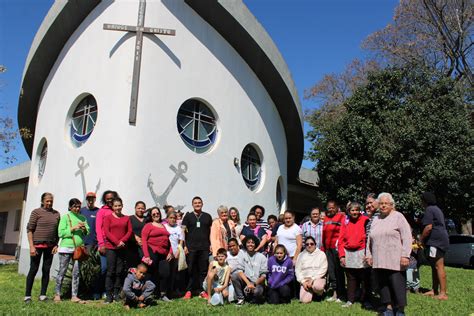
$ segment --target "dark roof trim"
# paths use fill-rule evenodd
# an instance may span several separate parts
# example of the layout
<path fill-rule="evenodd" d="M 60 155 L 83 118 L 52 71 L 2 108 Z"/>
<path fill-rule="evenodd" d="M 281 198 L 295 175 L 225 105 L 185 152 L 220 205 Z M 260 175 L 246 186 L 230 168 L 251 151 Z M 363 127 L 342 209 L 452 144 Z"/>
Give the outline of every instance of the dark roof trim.
<path fill-rule="evenodd" d="M 264 29 L 241 1 L 229 0 L 184 0 L 187 4 L 224 37 L 249 65 L 265 87 L 277 108 L 285 129 L 288 154 L 288 182 L 296 182 L 303 155 L 303 137 L 302 114 L 298 96 L 292 79 L 285 62 L 275 45 Z M 68 1 L 56 1 L 48 13 L 35 37 L 26 62 L 19 103 L 18 122 L 20 127 L 28 127 L 34 134 L 38 105 L 44 83 L 67 40 L 94 8 L 99 4 L 101 0 L 70 0 Z M 33 137 L 23 141 L 27 153 L 32 156 Z"/>

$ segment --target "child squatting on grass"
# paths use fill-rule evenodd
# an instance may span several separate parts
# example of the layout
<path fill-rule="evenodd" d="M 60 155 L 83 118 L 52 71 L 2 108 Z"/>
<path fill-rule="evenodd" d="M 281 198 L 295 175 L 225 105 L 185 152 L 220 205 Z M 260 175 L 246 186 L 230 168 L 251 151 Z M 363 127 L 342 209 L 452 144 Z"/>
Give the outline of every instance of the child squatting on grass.
<path fill-rule="evenodd" d="M 214 260 L 209 264 L 208 271 L 206 278 L 203 283 L 203 289 L 207 292 L 208 296 L 208 303 L 214 305 L 218 305 L 219 303 L 223 303 L 225 298 L 229 297 L 229 292 L 228 288 L 230 280 L 230 266 L 226 263 L 227 256 L 227 252 L 225 248 L 219 248 L 216 255 L 216 260 Z M 222 299 L 214 301 L 211 296 L 215 294 L 222 294 Z"/>
<path fill-rule="evenodd" d="M 268 259 L 268 273 L 267 277 L 268 281 L 268 303 L 271 304 L 290 303 L 292 291 L 291 288 L 291 283 L 293 282 L 294 276 L 293 261 L 288 255 L 287 251 L 284 245 L 279 244 L 275 248 L 275 254 Z"/>
<path fill-rule="evenodd" d="M 123 288 L 123 292 L 125 293 L 125 300 L 124 307 L 129 310 L 131 306 L 138 306 L 139 308 L 143 308 L 153 303 L 153 299 L 152 296 L 155 289 L 155 284 L 149 280 L 145 280 L 145 276 L 147 272 L 148 268 L 145 264 L 141 263 L 135 268 L 131 268 L 125 280 Z"/>

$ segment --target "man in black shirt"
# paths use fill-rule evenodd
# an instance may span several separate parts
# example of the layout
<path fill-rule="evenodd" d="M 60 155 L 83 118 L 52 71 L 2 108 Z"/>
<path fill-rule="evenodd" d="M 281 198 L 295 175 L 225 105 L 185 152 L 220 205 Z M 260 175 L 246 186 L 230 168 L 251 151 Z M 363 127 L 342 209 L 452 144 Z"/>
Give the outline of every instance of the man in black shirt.
<path fill-rule="evenodd" d="M 186 244 L 184 250 L 187 256 L 187 260 L 189 280 L 188 282 L 184 299 L 191 299 L 193 287 L 197 283 L 199 287 L 201 287 L 206 276 L 209 262 L 210 242 L 210 230 L 212 223 L 212 218 L 209 214 L 202 211 L 203 203 L 201 197 L 193 197 L 192 202 L 193 212 L 188 213 L 183 217 L 182 226 L 185 236 L 185 242 Z M 205 291 L 201 291 L 200 297 L 207 299 L 207 294 Z"/>

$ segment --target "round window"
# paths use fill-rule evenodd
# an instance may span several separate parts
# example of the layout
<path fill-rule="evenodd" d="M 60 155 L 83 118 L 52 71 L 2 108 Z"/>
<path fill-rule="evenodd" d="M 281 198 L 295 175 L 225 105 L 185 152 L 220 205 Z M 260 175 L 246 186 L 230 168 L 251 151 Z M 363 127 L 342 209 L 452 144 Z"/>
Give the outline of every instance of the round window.
<path fill-rule="evenodd" d="M 261 178 L 261 160 L 259 155 L 255 147 L 249 144 L 244 149 L 241 156 L 241 171 L 244 181 L 249 189 L 253 191 L 257 188 Z"/>
<path fill-rule="evenodd" d="M 48 150 L 47 142 L 45 139 L 44 142 L 42 142 L 41 148 L 39 152 L 38 159 L 38 180 L 41 180 L 44 174 L 47 160 L 47 156 Z"/>
<path fill-rule="evenodd" d="M 177 119 L 177 126 L 179 134 L 188 147 L 195 152 L 202 153 L 210 149 L 216 140 L 217 132 L 216 119 L 214 114 L 208 106 L 201 101 L 194 99 L 189 99 L 183 103 L 178 112 Z"/>
<path fill-rule="evenodd" d="M 75 146 L 79 147 L 86 142 L 91 135 L 95 126 L 97 118 L 97 114 L 98 110 L 97 103 L 95 99 L 92 95 L 88 95 L 82 99 L 73 111 L 71 119 L 71 126 L 70 130 L 71 136 L 72 141 Z"/>

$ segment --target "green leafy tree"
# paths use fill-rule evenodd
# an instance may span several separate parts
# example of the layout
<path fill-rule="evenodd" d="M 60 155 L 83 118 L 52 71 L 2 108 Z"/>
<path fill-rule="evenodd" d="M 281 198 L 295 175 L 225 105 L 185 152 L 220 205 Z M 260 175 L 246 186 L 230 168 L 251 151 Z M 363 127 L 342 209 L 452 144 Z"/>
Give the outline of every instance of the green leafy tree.
<path fill-rule="evenodd" d="M 473 100 L 474 96 L 472 88 L 474 84 L 472 68 L 474 45 L 474 22 L 472 0 L 400 0 L 394 12 L 392 21 L 385 27 L 369 35 L 362 43 L 362 48 L 371 53 L 371 59 L 360 60 L 356 59 L 349 63 L 344 71 L 338 74 L 330 73 L 325 75 L 311 87 L 305 91 L 305 98 L 314 101 L 317 107 L 306 111 L 307 119 L 313 121 L 318 120 L 317 125 L 324 125 L 328 121 L 337 120 L 339 115 L 343 114 L 345 110 L 343 104 L 353 93 L 355 89 L 366 84 L 368 73 L 389 65 L 401 67 L 408 65 L 424 65 L 429 68 L 436 69 L 445 75 L 452 78 L 465 87 L 466 98 Z"/>
<path fill-rule="evenodd" d="M 397 209 L 408 213 L 420 208 L 419 194 L 425 190 L 431 190 L 435 192 L 443 209 L 450 215 L 472 212 L 474 205 L 473 196 L 474 134 L 469 117 L 473 107 L 465 101 L 465 93 L 454 80 L 442 74 L 414 67 L 390 68 L 369 73 L 367 84 L 357 89 L 342 103 L 346 111 L 321 125 L 318 116 L 314 120 L 308 119 L 312 129 L 308 134 L 308 139 L 314 144 L 307 157 L 315 162 L 320 178 L 320 199 L 336 198 L 344 203 L 350 200 L 363 200 L 366 192 L 392 192 L 397 202 Z"/>

